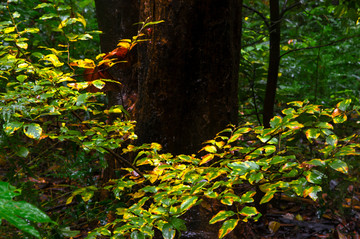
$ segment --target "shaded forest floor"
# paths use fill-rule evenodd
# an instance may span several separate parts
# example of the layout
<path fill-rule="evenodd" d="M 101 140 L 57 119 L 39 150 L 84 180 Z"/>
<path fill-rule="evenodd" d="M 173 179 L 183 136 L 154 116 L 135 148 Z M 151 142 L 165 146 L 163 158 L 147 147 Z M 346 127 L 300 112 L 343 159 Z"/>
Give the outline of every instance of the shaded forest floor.
<path fill-rule="evenodd" d="M 267 205 L 266 213 L 262 216 L 258 222 L 241 222 L 225 239 L 242 238 L 338 238 L 343 239 L 360 238 L 360 187 L 358 185 L 349 187 L 352 193 L 352 198 L 348 198 L 342 202 L 327 201 L 327 196 L 323 195 L 319 202 L 315 202 L 311 199 L 291 198 L 278 194 Z M 58 222 L 63 231 L 67 231 L 74 238 L 85 238 L 88 231 L 113 220 L 115 216 L 114 211 L 119 202 L 109 197 L 103 201 L 99 201 L 104 195 L 96 195 L 86 203 L 77 195 L 72 202 L 67 201 L 74 189 L 84 187 L 74 180 L 61 178 L 41 177 L 35 175 L 32 177 L 22 178 L 22 199 L 41 207 L 52 219 Z M 212 225 L 208 223 L 212 216 L 221 209 L 222 205 L 211 205 L 211 202 L 205 202 L 190 210 L 183 218 L 186 222 L 188 231 L 182 233 L 180 238 L 187 239 L 216 239 L 221 223 Z M 0 238 L 27 238 L 4 221 L 0 228 Z M 49 238 L 61 238 L 55 230 L 45 232 Z M 6 176 L 9 169 L 4 164 L 0 171 L 2 178 Z M 54 165 L 43 172 L 38 172 L 37 175 L 45 175 L 49 169 L 58 170 Z M 98 181 L 101 176 L 99 171 L 90 181 Z M 155 238 L 163 238 L 159 232 L 155 234 Z M 19 167 L 16 171 L 20 174 L 23 169 Z"/>

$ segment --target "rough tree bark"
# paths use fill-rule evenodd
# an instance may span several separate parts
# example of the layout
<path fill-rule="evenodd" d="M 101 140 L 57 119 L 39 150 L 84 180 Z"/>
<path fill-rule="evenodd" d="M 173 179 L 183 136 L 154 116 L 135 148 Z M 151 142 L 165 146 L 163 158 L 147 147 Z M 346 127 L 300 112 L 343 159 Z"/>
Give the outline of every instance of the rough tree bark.
<path fill-rule="evenodd" d="M 163 145 L 166 151 L 174 153 L 193 153 L 200 148 L 202 142 L 213 137 L 229 123 L 237 124 L 238 103 L 237 90 L 240 51 L 241 17 L 241 2 L 237 0 L 180 0 L 176 1 L 160 0 L 140 0 L 140 14 L 142 21 L 149 17 L 154 21 L 161 20 L 166 21 L 154 27 L 150 43 L 139 47 L 139 94 L 136 117 L 137 123 L 136 133 L 138 134 L 140 143 L 159 142 Z"/>

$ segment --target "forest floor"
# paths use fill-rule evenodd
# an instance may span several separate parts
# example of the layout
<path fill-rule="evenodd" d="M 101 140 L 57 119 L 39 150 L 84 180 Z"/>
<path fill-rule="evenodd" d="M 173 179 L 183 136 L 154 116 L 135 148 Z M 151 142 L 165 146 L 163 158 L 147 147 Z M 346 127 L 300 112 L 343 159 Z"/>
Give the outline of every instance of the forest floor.
<path fill-rule="evenodd" d="M 226 236 L 225 239 L 250 238 L 276 238 L 303 239 L 328 238 L 351 239 L 360 239 L 360 188 L 351 187 L 353 197 L 337 203 L 326 201 L 326 195 L 321 196 L 325 207 L 310 199 L 292 198 L 277 194 L 267 206 L 266 213 L 256 222 L 249 221 L 239 223 L 235 230 Z M 90 205 L 84 204 L 80 197 L 74 199 L 71 203 L 67 201 L 75 187 L 82 187 L 78 183 L 64 179 L 32 177 L 23 178 L 23 185 L 28 185 L 23 190 L 24 200 L 41 207 L 54 220 L 63 226 L 69 227 L 73 231 L 78 233 L 71 238 L 85 238 L 88 231 L 104 224 L 104 220 L 111 220 L 112 214 L 110 210 L 105 215 L 106 206 L 112 201 Z M 222 223 L 211 225 L 208 222 L 214 214 L 205 203 L 196 206 L 183 216 L 187 226 L 188 231 L 182 233 L 181 239 L 216 239 Z M 3 222 L 0 228 L 0 238 L 24 238 L 21 233 Z M 155 234 L 155 239 L 163 237 L 159 232 Z M 6 172 L 3 167 L 0 173 L 4 176 Z M 217 209 L 222 206 L 211 205 L 211 207 Z M 99 179 L 100 174 L 93 179 Z"/>

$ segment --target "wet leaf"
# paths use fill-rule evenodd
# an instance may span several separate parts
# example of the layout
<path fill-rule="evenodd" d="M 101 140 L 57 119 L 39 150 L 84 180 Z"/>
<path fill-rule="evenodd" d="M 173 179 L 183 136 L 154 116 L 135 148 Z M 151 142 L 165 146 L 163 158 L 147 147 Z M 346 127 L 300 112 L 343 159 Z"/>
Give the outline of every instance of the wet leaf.
<path fill-rule="evenodd" d="M 195 205 L 198 199 L 198 197 L 196 196 L 187 196 L 183 201 L 180 206 L 180 210 L 183 211 L 190 209 L 193 205 Z"/>
<path fill-rule="evenodd" d="M 253 196 L 257 193 L 254 191 L 249 191 L 247 192 L 241 196 L 241 203 L 245 204 L 246 203 L 250 203 L 254 201 Z"/>
<path fill-rule="evenodd" d="M 335 159 L 335 160 L 329 163 L 330 167 L 339 172 L 346 174 L 348 173 L 348 165 L 344 161 L 337 159 Z"/>
<path fill-rule="evenodd" d="M 330 145 L 336 147 L 338 142 L 338 137 L 335 135 L 330 135 L 326 138 L 326 142 Z"/>
<path fill-rule="evenodd" d="M 51 62 L 54 67 L 59 67 L 63 65 L 65 63 L 60 62 L 60 61 L 56 55 L 54 54 L 50 54 L 45 56 L 44 57 L 42 60 Z"/>
<path fill-rule="evenodd" d="M 204 155 L 202 158 L 202 159 L 199 164 L 200 165 L 204 164 L 210 161 L 214 158 L 214 154 L 206 154 L 208 155 Z"/>
<path fill-rule="evenodd" d="M 172 224 L 171 223 L 167 223 L 163 225 L 162 230 L 162 234 L 164 238 L 165 239 L 173 239 L 175 238 L 176 230 L 174 229 Z"/>
<path fill-rule="evenodd" d="M 262 198 L 260 202 L 260 204 L 266 203 L 268 202 L 273 198 L 276 191 L 267 191 L 266 193 Z"/>
<path fill-rule="evenodd" d="M 315 128 L 310 128 L 312 129 L 307 129 L 305 132 L 305 134 L 307 138 L 311 143 L 313 139 L 317 139 L 320 135 L 320 134 L 319 130 Z"/>
<path fill-rule="evenodd" d="M 319 186 L 313 186 L 311 187 L 306 188 L 303 192 L 303 197 L 307 197 L 308 196 L 314 200 L 315 202 L 318 198 L 317 194 L 322 191 L 322 188 Z"/>
<path fill-rule="evenodd" d="M 23 129 L 24 129 L 24 132 L 27 137 L 38 140 L 41 137 L 42 133 L 42 129 L 40 125 L 38 124 L 32 123 L 34 124 L 25 125 Z"/>
<path fill-rule="evenodd" d="M 325 175 L 317 170 L 310 170 L 312 171 L 307 171 L 304 173 L 306 176 L 307 181 L 311 183 L 317 184 L 321 184 L 322 182 L 322 180 Z"/>
<path fill-rule="evenodd" d="M 351 103 L 351 99 L 347 99 L 345 100 L 344 100 L 338 103 L 337 106 L 341 111 L 346 111 L 350 105 Z"/>
<path fill-rule="evenodd" d="M 231 219 L 226 221 L 225 221 L 219 231 L 219 233 L 218 235 L 220 239 L 222 238 L 232 231 L 233 231 L 233 230 L 237 225 L 239 221 L 239 219 Z"/>
<path fill-rule="evenodd" d="M 213 216 L 209 222 L 211 224 L 213 224 L 217 222 L 222 221 L 236 214 L 232 211 L 227 211 L 221 210 L 223 211 L 219 211 L 216 215 Z"/>
<path fill-rule="evenodd" d="M 251 217 L 257 215 L 259 213 L 255 207 L 252 207 L 246 206 L 240 211 L 240 215 L 247 217 Z"/>
<path fill-rule="evenodd" d="M 16 130 L 20 129 L 23 125 L 23 122 L 8 122 L 10 123 L 5 123 L 3 126 L 3 128 L 6 134 L 9 135 L 13 134 Z"/>

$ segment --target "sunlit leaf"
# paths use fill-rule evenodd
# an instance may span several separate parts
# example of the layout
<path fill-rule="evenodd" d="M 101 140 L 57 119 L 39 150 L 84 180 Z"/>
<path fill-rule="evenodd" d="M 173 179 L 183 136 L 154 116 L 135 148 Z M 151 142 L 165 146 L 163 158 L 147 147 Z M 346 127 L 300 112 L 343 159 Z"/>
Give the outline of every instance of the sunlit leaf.
<path fill-rule="evenodd" d="M 250 203 L 254 201 L 253 196 L 257 193 L 254 191 L 249 191 L 247 192 L 241 196 L 241 203 Z"/>
<path fill-rule="evenodd" d="M 348 167 L 347 163 L 341 160 L 337 159 L 335 159 L 335 160 L 329 163 L 329 166 L 335 170 L 342 173 L 347 174 L 348 172 Z"/>
<path fill-rule="evenodd" d="M 44 57 L 42 60 L 51 62 L 54 67 L 59 67 L 63 65 L 65 63 L 60 62 L 60 61 L 56 55 L 54 54 L 49 54 L 45 56 Z"/>
<path fill-rule="evenodd" d="M 14 121 L 16 122 L 9 122 L 4 124 L 3 127 L 4 130 L 7 135 L 9 135 L 13 134 L 16 130 L 20 129 L 23 125 L 23 122 L 18 122 Z"/>
<path fill-rule="evenodd" d="M 199 164 L 200 165 L 204 164 L 210 161 L 214 158 L 214 154 L 206 154 L 208 155 L 204 155 L 202 158 L 202 159 Z"/>
<path fill-rule="evenodd" d="M 341 111 L 346 111 L 350 105 L 351 103 L 351 99 L 347 99 L 345 100 L 344 100 L 338 103 L 337 106 Z"/>
<path fill-rule="evenodd" d="M 193 205 L 195 205 L 198 199 L 198 197 L 196 196 L 187 196 L 182 202 L 180 206 L 180 210 L 183 211 L 190 209 Z"/>
<path fill-rule="evenodd" d="M 237 225 L 239 221 L 239 219 L 231 219 L 226 221 L 225 221 L 219 231 L 219 233 L 218 235 L 220 239 L 222 238 L 232 231 L 233 231 L 233 230 Z"/>
<path fill-rule="evenodd" d="M 216 153 L 217 151 L 216 147 L 212 145 L 208 145 L 206 146 L 202 149 L 210 153 Z"/>
<path fill-rule="evenodd" d="M 307 197 L 308 196 L 314 200 L 314 201 L 318 199 L 318 198 L 317 194 L 322 191 L 322 188 L 319 186 L 314 186 L 306 188 L 303 192 L 303 197 Z"/>
<path fill-rule="evenodd" d="M 274 128 L 278 126 L 282 123 L 282 118 L 278 116 L 273 117 L 270 121 L 270 125 L 273 129 Z"/>
<path fill-rule="evenodd" d="M 40 138 L 42 134 L 42 129 L 40 125 L 35 123 L 31 123 L 33 124 L 25 125 L 24 128 L 24 132 L 27 137 L 34 139 L 40 139 Z"/>
<path fill-rule="evenodd" d="M 221 210 L 223 211 L 219 211 L 216 215 L 213 216 L 209 222 L 211 224 L 213 224 L 217 222 L 222 221 L 236 214 L 232 211 L 227 211 Z"/>
<path fill-rule="evenodd" d="M 307 181 L 311 183 L 317 184 L 321 184 L 322 183 L 322 179 L 323 179 L 325 175 L 317 170 L 310 170 L 312 171 L 307 171 L 304 173 L 306 176 Z"/>
<path fill-rule="evenodd" d="M 276 191 L 267 191 L 266 193 L 262 198 L 260 202 L 260 204 L 266 203 L 268 202 L 273 198 Z"/>
<path fill-rule="evenodd" d="M 313 128 L 305 130 L 305 134 L 307 138 L 311 143 L 313 139 L 317 139 L 320 135 L 320 134 L 319 130 L 315 128 Z"/>
<path fill-rule="evenodd" d="M 330 145 L 336 147 L 338 142 L 338 137 L 335 135 L 330 135 L 326 138 L 326 142 Z"/>

